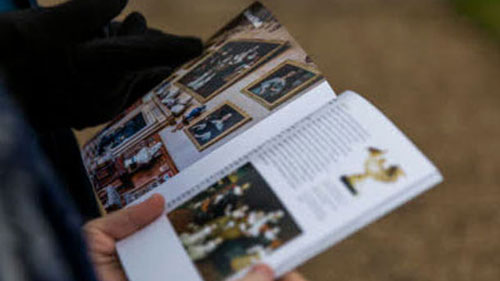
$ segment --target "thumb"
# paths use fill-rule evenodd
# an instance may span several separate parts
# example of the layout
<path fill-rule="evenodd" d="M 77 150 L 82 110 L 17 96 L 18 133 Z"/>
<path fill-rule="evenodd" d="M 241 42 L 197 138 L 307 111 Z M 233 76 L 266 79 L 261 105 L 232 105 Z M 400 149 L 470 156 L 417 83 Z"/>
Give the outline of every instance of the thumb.
<path fill-rule="evenodd" d="M 93 227 L 94 227 L 100 230 L 104 233 L 116 239 L 122 239 L 130 235 L 151 223 L 163 213 L 165 206 L 165 202 L 164 197 L 158 194 L 154 194 L 148 199 L 141 203 L 113 213 L 95 221 Z"/>
<path fill-rule="evenodd" d="M 76 57 L 78 66 L 83 69 L 91 70 L 98 67 L 100 71 L 106 70 L 108 73 L 132 71 L 140 71 L 148 68 L 168 66 L 174 68 L 191 59 L 201 54 L 203 46 L 201 40 L 197 38 L 171 35 L 158 32 L 153 35 L 148 34 L 142 35 L 122 36 L 118 37 L 94 40 L 78 46 Z"/>
<path fill-rule="evenodd" d="M 172 68 L 168 67 L 157 67 L 155 68 L 147 69 L 133 74 L 134 78 L 129 86 L 129 95 L 125 107 L 129 107 L 134 103 L 146 93 L 152 89 L 168 77 L 169 77 L 172 72 Z"/>
<path fill-rule="evenodd" d="M 269 266 L 261 264 L 261 265 L 254 266 L 245 277 L 237 281 L 273 281 L 274 279 L 274 275 L 273 271 Z"/>

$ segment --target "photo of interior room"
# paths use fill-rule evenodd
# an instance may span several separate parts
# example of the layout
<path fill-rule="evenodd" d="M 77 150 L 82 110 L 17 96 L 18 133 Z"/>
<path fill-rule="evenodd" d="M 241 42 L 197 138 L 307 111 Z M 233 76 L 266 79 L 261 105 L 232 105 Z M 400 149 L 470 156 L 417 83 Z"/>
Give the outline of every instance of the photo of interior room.
<path fill-rule="evenodd" d="M 84 146 L 83 153 L 84 161 L 102 205 L 108 210 L 118 209 L 131 202 L 136 198 L 191 165 L 286 105 L 321 83 L 323 79 L 315 65 L 284 27 L 280 25 L 266 9 L 259 5 L 253 5 L 207 41 L 207 47 L 203 55 L 178 69 L 117 118 L 105 129 Z M 268 105 L 243 90 L 267 78 L 279 79 L 283 85 L 288 85 L 280 95 Z M 273 77 L 283 72 L 283 77 Z"/>

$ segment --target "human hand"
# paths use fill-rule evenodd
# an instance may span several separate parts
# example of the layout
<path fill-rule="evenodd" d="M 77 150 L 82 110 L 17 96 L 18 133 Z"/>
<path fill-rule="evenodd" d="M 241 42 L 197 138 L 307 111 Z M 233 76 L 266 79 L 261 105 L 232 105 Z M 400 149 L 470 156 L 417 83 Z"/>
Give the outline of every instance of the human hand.
<path fill-rule="evenodd" d="M 237 281 L 275 281 L 274 274 L 272 270 L 272 269 L 265 265 L 258 265 L 254 267 L 253 267 L 247 275 L 243 278 Z M 303 276 L 296 272 L 291 272 L 282 277 L 279 281 L 307 281 Z"/>
<path fill-rule="evenodd" d="M 165 204 L 164 198 L 160 194 L 155 194 L 145 201 L 137 205 L 115 212 L 104 217 L 90 221 L 83 228 L 85 237 L 87 241 L 89 254 L 92 261 L 99 280 L 108 281 L 126 281 L 127 279 L 117 255 L 116 242 L 134 233 L 149 224 L 163 213 Z M 301 281 L 300 280 L 286 280 L 289 281 Z"/>
<path fill-rule="evenodd" d="M 165 202 L 163 197 L 159 194 L 155 194 L 145 201 L 137 205 L 115 212 L 104 217 L 90 221 L 83 228 L 85 237 L 88 244 L 88 250 L 99 280 L 108 281 L 126 281 L 127 279 L 117 255 L 116 242 L 134 233 L 152 222 L 163 213 Z M 267 265 L 257 265 L 243 278 L 238 281 L 273 281 L 275 280 L 273 271 Z M 279 279 L 279 281 L 306 281 L 298 272 L 292 272 Z"/>
<path fill-rule="evenodd" d="M 23 10 L 0 15 L 0 67 L 6 77 L 8 87 L 20 103 L 31 122 L 38 127 L 69 127 L 80 128 L 99 124 L 109 120 L 125 109 L 171 73 L 174 68 L 202 53 L 202 45 L 200 39 L 169 35 L 147 27 L 146 20 L 138 13 L 132 13 L 121 23 L 108 24 L 126 5 L 127 0 L 73 0 L 55 7 Z"/>

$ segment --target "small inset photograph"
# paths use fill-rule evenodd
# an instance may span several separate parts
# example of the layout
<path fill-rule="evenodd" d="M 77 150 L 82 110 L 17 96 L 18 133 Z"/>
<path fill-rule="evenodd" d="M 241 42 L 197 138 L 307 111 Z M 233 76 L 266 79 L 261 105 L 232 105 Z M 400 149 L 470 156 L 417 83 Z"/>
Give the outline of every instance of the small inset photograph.
<path fill-rule="evenodd" d="M 247 122 L 251 120 L 251 117 L 246 113 L 235 105 L 228 101 L 205 114 L 205 116 L 187 127 L 184 131 L 186 134 L 195 145 L 200 152 L 210 146 L 240 127 Z"/>
<path fill-rule="evenodd" d="M 95 165 L 95 169 L 91 171 L 91 179 L 95 187 L 96 194 L 104 208 L 108 213 L 122 208 L 131 203 L 141 195 L 156 187 L 178 172 L 167 150 L 158 134 L 154 134 L 133 145 L 117 156 L 107 158 Z"/>
<path fill-rule="evenodd" d="M 364 170 L 363 172 L 347 175 L 340 176 L 341 181 L 353 196 L 359 194 L 359 187 L 369 180 L 381 183 L 393 183 L 398 181 L 401 177 L 405 176 L 403 169 L 398 165 L 388 165 L 386 157 L 385 158 L 386 151 L 373 147 L 369 147 L 367 157 L 364 163 Z"/>
<path fill-rule="evenodd" d="M 212 50 L 216 49 L 221 46 L 227 41 L 234 36 L 238 36 L 238 34 L 255 34 L 256 31 L 261 34 L 265 32 L 269 34 L 278 30 L 282 27 L 270 11 L 265 8 L 261 3 L 255 2 L 253 4 L 217 32 L 210 38 L 207 41 L 205 45 L 207 49 Z"/>
<path fill-rule="evenodd" d="M 168 78 L 164 80 L 157 86 L 153 89 L 153 91 L 159 98 L 163 98 L 168 95 L 172 84 L 172 81 L 176 79 L 177 77 L 177 75 L 175 74 L 168 77 Z"/>
<path fill-rule="evenodd" d="M 190 71 L 175 83 L 183 88 L 194 96 L 199 102 L 204 103 L 222 91 L 271 56 L 276 54 L 285 44 L 285 42 L 268 40 L 242 39 L 231 41 L 226 43 L 216 51 L 211 53 L 201 61 Z"/>
<path fill-rule="evenodd" d="M 308 66 L 291 60 L 287 60 L 276 67 L 263 77 L 246 87 L 246 88 L 241 91 L 270 110 L 274 108 L 302 91 L 320 76 L 318 71 Z"/>
<path fill-rule="evenodd" d="M 142 111 L 138 111 L 132 116 L 125 116 L 129 120 L 122 121 L 119 125 L 114 127 L 113 129 L 109 129 L 106 133 L 101 136 L 98 145 L 98 155 L 102 155 L 109 149 L 114 149 L 120 146 L 127 141 L 135 136 L 147 127 L 147 122 L 144 114 Z"/>
<path fill-rule="evenodd" d="M 168 217 L 177 233 L 187 253 L 205 281 L 219 281 L 224 280 L 239 271 L 257 263 L 267 256 L 273 253 L 290 241 L 300 235 L 302 231 L 268 184 L 251 163 L 246 163 L 170 213 Z"/>

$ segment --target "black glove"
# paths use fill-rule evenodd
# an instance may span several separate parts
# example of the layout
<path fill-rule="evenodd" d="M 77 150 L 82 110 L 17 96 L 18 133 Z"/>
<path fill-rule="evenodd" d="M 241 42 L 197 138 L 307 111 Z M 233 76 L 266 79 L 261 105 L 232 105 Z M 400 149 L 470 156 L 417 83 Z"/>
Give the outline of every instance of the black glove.
<path fill-rule="evenodd" d="M 148 29 L 144 17 L 138 13 L 132 13 L 121 23 L 107 24 L 126 6 L 126 0 L 74 0 L 52 8 L 30 9 L 0 15 L 0 65 L 6 77 L 8 87 L 24 109 L 33 125 L 43 128 L 66 127 L 80 128 L 99 124 L 108 121 L 169 75 L 174 68 L 201 53 L 202 47 L 201 40 L 194 38 L 168 35 L 156 30 Z"/>

